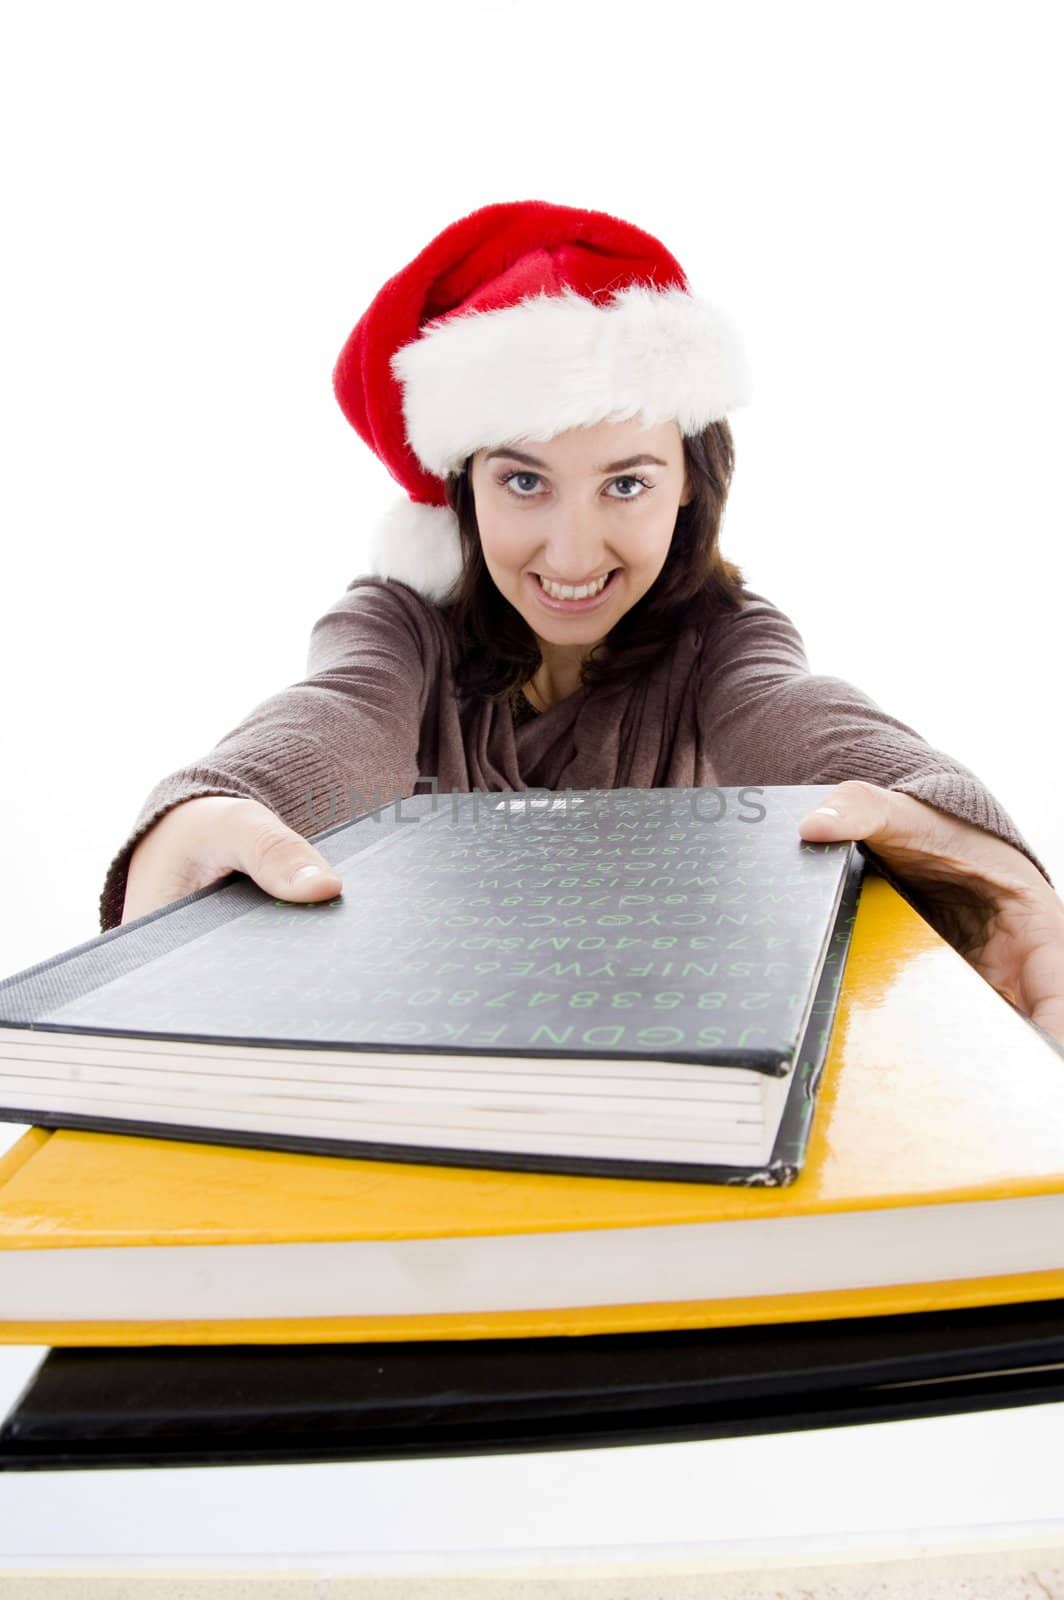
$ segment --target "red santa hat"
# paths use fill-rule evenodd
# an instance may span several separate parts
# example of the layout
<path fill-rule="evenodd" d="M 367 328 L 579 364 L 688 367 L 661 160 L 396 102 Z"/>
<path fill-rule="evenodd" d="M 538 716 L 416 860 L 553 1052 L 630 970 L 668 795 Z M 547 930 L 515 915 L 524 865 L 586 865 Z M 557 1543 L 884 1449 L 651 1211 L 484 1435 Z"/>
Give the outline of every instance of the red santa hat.
<path fill-rule="evenodd" d="M 480 448 L 551 438 L 567 429 L 640 416 L 646 428 L 673 419 L 685 435 L 695 434 L 749 399 L 749 376 L 738 333 L 724 312 L 693 294 L 680 265 L 655 237 L 609 214 L 537 201 L 490 204 L 449 225 L 382 287 L 344 344 L 333 374 L 335 394 L 346 417 L 406 492 L 373 530 L 370 572 L 401 580 L 433 600 L 442 600 L 462 569 L 457 519 L 446 502 L 445 479 Z"/>

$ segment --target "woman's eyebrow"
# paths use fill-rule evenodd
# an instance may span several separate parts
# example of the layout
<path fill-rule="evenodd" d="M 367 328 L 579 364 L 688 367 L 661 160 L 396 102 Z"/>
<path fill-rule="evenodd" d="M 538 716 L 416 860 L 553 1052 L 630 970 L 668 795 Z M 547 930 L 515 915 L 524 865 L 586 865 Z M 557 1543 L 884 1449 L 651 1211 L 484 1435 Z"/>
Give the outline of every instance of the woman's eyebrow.
<path fill-rule="evenodd" d="M 640 454 L 600 466 L 592 470 L 597 473 L 619 472 L 629 468 L 649 464 L 667 467 L 668 463 L 661 459 L 649 454 Z M 485 458 L 485 462 L 500 458 L 506 458 L 516 460 L 526 465 L 541 468 L 547 468 L 548 464 L 533 456 L 511 449 L 499 449 L 491 451 Z"/>

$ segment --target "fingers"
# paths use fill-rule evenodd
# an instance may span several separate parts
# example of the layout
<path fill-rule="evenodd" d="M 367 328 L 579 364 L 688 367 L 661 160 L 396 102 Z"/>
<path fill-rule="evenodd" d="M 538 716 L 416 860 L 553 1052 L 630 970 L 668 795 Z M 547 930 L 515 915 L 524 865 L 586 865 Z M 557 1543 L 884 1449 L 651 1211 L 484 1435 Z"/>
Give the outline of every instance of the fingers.
<path fill-rule="evenodd" d="M 909 798 L 861 780 L 848 780 L 836 786 L 817 808 L 802 819 L 799 825 L 802 837 L 810 842 L 826 842 L 836 840 L 885 840 L 900 832 L 911 831 L 916 819 L 899 811 L 898 802 L 906 802 Z"/>
<path fill-rule="evenodd" d="M 122 917 L 123 924 L 206 887 L 235 870 L 244 872 L 272 897 L 303 903 L 334 898 L 342 889 L 342 881 L 322 854 L 260 802 L 239 797 L 205 796 L 183 802 L 166 813 L 139 841 L 130 859 Z"/>
<path fill-rule="evenodd" d="M 258 808 L 260 815 L 236 819 L 233 834 L 235 865 L 272 896 L 302 903 L 334 898 L 342 890 L 342 881 L 328 861 L 301 836 L 264 808 Z"/>

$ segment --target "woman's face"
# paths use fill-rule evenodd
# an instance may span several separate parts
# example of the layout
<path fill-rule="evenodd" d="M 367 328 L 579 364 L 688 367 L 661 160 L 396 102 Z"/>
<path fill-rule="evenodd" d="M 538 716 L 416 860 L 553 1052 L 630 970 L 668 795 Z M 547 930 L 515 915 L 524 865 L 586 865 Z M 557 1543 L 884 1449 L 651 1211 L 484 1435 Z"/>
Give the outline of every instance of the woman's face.
<path fill-rule="evenodd" d="M 656 581 L 669 551 L 679 506 L 690 500 L 680 428 L 674 421 L 646 429 L 637 421 L 607 422 L 563 432 L 547 442 L 519 440 L 518 445 L 478 450 L 471 463 L 471 482 L 485 563 L 498 589 L 529 624 L 543 647 L 589 647 L 604 637 Z M 560 597 L 543 588 L 542 578 L 570 589 L 591 584 L 586 596 Z M 591 593 L 609 575 L 605 589 Z"/>

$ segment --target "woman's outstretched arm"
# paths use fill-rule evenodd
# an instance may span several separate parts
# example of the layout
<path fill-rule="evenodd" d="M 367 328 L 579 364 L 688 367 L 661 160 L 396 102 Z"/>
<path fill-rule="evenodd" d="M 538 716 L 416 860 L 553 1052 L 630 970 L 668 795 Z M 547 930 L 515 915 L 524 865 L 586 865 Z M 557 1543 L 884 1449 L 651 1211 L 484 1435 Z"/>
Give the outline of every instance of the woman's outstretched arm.
<path fill-rule="evenodd" d="M 840 783 L 856 779 L 907 795 L 998 837 L 1025 856 L 1049 884 L 1049 874 L 1006 810 L 975 773 L 954 757 L 930 745 L 916 730 L 888 714 L 863 691 L 839 678 L 810 673 L 802 638 L 789 618 L 764 597 L 751 593 L 744 611 L 722 617 L 704 643 L 699 688 L 702 736 L 720 786 Z"/>
<path fill-rule="evenodd" d="M 810 674 L 801 639 L 788 617 L 756 595 L 751 606 L 722 623 L 707 644 L 701 682 L 701 702 L 707 748 L 720 785 L 835 784 L 818 809 L 800 821 L 800 836 L 809 840 L 862 840 L 923 916 L 1005 998 L 1057 1042 L 1064 1045 L 1064 907 L 1044 867 L 1003 807 L 969 768 L 925 741 L 913 729 L 882 711 L 868 696 L 843 680 Z"/>
<path fill-rule="evenodd" d="M 227 796 L 256 800 L 305 837 L 415 791 L 418 775 L 419 731 L 426 673 L 435 667 L 424 659 L 433 642 L 410 625 L 410 612 L 384 584 L 354 584 L 315 624 L 311 634 L 306 677 L 264 700 L 199 759 L 168 774 L 148 793 L 129 834 L 108 868 L 99 904 L 101 933 L 121 923 L 131 855 L 144 836 L 173 808 L 192 797 Z"/>

